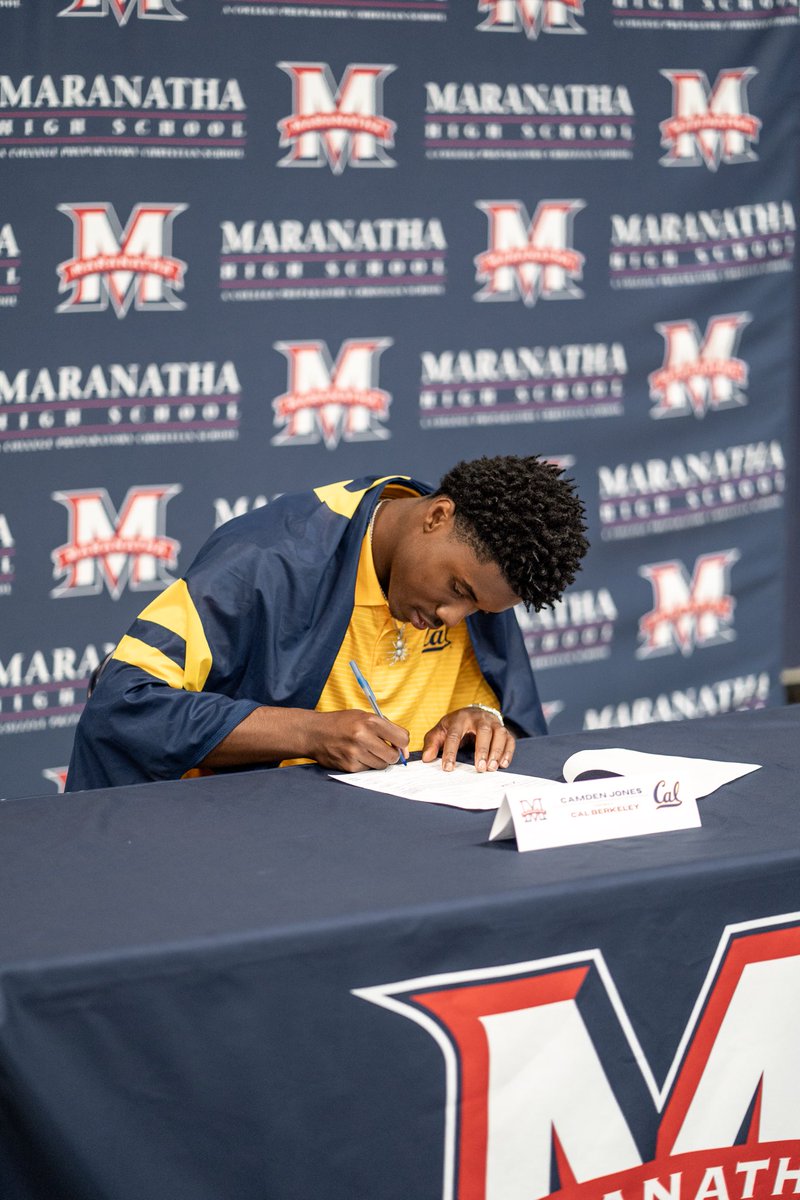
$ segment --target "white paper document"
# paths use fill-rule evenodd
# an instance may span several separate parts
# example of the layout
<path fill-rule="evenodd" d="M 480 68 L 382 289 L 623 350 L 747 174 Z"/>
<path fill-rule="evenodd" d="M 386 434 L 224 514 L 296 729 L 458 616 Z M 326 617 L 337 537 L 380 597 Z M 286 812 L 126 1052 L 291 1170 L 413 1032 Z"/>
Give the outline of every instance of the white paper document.
<path fill-rule="evenodd" d="M 660 786 L 652 827 L 644 827 L 644 815 L 652 806 L 641 801 L 639 809 L 625 812 L 620 804 L 610 806 L 620 810 L 591 816 L 585 821 L 573 816 L 561 828 L 560 840 L 545 840 L 543 819 L 530 816 L 529 804 L 547 789 L 560 789 L 574 795 L 577 790 L 549 779 L 505 771 L 479 773 L 472 764 L 456 763 L 453 772 L 443 772 L 440 759 L 427 763 L 417 760 L 377 770 L 331 775 L 333 779 L 365 789 L 427 803 L 441 804 L 473 811 L 498 810 L 506 799 L 516 798 L 514 807 L 507 803 L 505 819 L 494 824 L 490 838 L 514 837 L 516 824 L 525 830 L 536 829 L 535 847 L 587 842 L 701 824 L 695 801 L 728 782 L 759 767 L 755 765 L 649 754 L 622 749 L 579 751 L 567 760 L 562 771 L 569 784 L 585 771 L 603 771 L 626 776 L 646 776 L 651 791 Z M 612 778 L 581 785 L 589 796 L 598 793 L 597 783 L 607 785 L 611 802 L 619 798 L 610 794 L 620 790 L 620 779 Z M 532 833 L 522 835 L 529 848 L 534 848 Z M 552 815 L 547 829 L 556 828 Z"/>
<path fill-rule="evenodd" d="M 506 792 L 491 829 L 490 840 L 516 839 L 518 850 L 523 851 L 592 842 L 697 827 L 701 824 L 697 801 L 723 785 L 757 769 L 759 765 L 649 754 L 621 749 L 579 751 L 564 763 L 565 784 L 530 780 L 527 788 L 514 787 Z M 591 771 L 615 772 L 609 777 L 579 781 L 576 776 Z"/>
<path fill-rule="evenodd" d="M 443 772 L 440 760 L 428 763 L 415 759 L 406 766 L 396 764 L 379 771 L 371 770 L 347 774 L 333 774 L 332 778 L 355 786 L 429 803 L 443 804 L 469 810 L 493 810 L 498 808 L 506 792 L 521 785 L 529 785 L 535 781 L 532 777 L 505 772 L 478 772 L 473 765 L 456 763 L 453 772 Z"/>
<path fill-rule="evenodd" d="M 708 795 L 719 787 L 760 768 L 759 764 L 733 762 L 647 753 L 620 748 L 580 750 L 567 759 L 563 767 L 564 779 L 571 782 L 587 771 L 604 771 L 619 775 L 628 775 L 645 772 L 678 772 L 691 779 L 693 789 L 697 798 Z"/>

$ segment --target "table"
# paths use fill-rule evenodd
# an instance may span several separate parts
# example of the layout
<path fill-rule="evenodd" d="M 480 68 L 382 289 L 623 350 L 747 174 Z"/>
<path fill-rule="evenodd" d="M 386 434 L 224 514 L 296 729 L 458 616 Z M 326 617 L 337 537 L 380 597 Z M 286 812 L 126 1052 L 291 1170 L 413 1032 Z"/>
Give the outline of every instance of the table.
<path fill-rule="evenodd" d="M 756 762 L 764 767 L 700 801 L 703 828 L 519 855 L 511 843 L 487 843 L 492 813 L 471 813 L 382 796 L 332 781 L 316 766 L 6 802 L 0 806 L 0 1115 L 0 1197 L 10 1200 L 528 1200 L 551 1194 L 597 1200 L 747 1200 L 800 1190 L 800 802 L 800 706 L 696 721 L 541 739 L 520 744 L 513 768 L 558 779 L 563 760 L 578 747 L 610 746 Z"/>

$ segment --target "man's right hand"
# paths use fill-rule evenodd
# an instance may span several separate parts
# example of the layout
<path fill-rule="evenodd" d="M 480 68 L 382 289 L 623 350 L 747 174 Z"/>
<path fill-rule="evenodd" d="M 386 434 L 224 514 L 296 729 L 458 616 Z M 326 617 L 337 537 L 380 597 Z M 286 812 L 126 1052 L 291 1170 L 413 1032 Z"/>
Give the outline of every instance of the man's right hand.
<path fill-rule="evenodd" d="M 322 766 L 334 768 L 346 772 L 353 772 L 369 769 L 381 769 L 399 761 L 399 749 L 406 751 L 409 743 L 409 734 L 407 730 L 375 714 L 354 710 L 344 710 L 328 713 L 315 713 L 319 726 L 310 755 Z"/>

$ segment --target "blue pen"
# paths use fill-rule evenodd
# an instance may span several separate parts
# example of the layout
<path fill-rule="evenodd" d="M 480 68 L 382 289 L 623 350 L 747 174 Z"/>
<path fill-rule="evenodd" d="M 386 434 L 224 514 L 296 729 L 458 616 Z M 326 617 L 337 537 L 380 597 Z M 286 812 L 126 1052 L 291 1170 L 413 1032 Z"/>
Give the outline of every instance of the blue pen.
<path fill-rule="evenodd" d="M 383 714 L 380 709 L 373 691 L 370 685 L 361 672 L 354 660 L 350 660 L 349 664 L 361 689 L 364 693 L 372 708 L 376 715 L 385 719 Z M 404 766 L 408 765 L 406 757 L 401 749 L 397 747 L 399 754 L 400 760 Z"/>

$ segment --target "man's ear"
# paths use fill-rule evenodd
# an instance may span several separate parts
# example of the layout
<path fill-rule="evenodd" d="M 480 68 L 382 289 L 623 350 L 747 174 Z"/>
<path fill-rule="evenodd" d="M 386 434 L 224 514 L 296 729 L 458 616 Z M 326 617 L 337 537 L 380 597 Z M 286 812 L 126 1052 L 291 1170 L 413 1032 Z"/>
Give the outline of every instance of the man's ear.
<path fill-rule="evenodd" d="M 455 510 L 455 503 L 448 496 L 436 496 L 431 499 L 426 510 L 423 525 L 424 532 L 432 532 L 451 526 L 454 518 Z"/>

